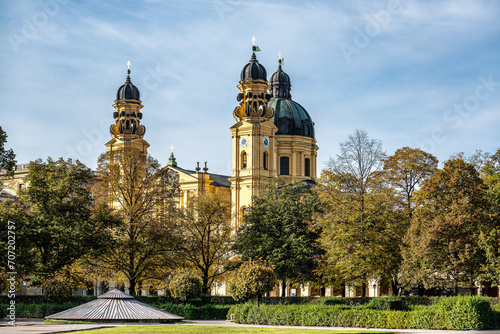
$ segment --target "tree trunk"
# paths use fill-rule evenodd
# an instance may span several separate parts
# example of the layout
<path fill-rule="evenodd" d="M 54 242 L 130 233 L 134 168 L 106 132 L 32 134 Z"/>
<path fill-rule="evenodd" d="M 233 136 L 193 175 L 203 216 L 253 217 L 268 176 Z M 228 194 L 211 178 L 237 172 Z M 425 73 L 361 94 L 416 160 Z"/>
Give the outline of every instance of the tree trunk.
<path fill-rule="evenodd" d="M 283 279 L 282 282 L 282 298 L 285 298 L 286 296 L 286 279 Z"/>
<path fill-rule="evenodd" d="M 424 296 L 425 292 L 425 290 L 422 284 L 420 282 L 418 285 L 418 295 L 420 296 Z"/>
<path fill-rule="evenodd" d="M 129 279 L 130 287 L 129 286 L 129 291 L 130 295 L 136 295 L 136 290 L 135 292 L 136 286 L 137 283 L 135 278 L 131 278 L 133 279 Z"/>
<path fill-rule="evenodd" d="M 400 291 L 398 287 L 398 283 L 396 279 L 394 277 L 391 281 L 391 285 L 392 293 L 393 296 L 400 296 Z"/>
<path fill-rule="evenodd" d="M 207 274 L 202 277 L 202 282 L 203 286 L 202 290 L 204 294 L 210 295 L 210 288 L 209 283 L 208 274 Z"/>

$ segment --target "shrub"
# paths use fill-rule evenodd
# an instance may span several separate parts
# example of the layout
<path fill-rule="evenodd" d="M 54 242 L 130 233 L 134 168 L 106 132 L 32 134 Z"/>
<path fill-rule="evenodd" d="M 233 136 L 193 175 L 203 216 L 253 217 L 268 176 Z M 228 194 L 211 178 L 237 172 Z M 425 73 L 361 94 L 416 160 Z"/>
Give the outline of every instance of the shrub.
<path fill-rule="evenodd" d="M 322 297 L 312 301 L 313 304 L 334 305 L 340 305 L 344 304 L 344 299 L 340 297 Z"/>
<path fill-rule="evenodd" d="M 400 298 L 392 296 L 387 296 L 383 297 L 378 297 L 372 298 L 368 304 L 366 304 L 367 307 L 372 309 L 379 310 L 402 310 L 402 302 Z"/>
<path fill-rule="evenodd" d="M 488 300 L 482 297 L 474 296 L 475 297 L 467 296 L 459 296 L 453 298 L 453 307 L 450 313 L 449 320 L 452 329 L 459 330 L 467 330 L 484 329 L 488 327 L 490 320 L 491 310 L 491 306 Z"/>
<path fill-rule="evenodd" d="M 238 301 L 245 301 L 255 297 L 257 298 L 257 306 L 259 306 L 260 298 L 262 294 L 272 290 L 274 288 L 276 277 L 274 273 L 273 265 L 269 262 L 260 259 L 256 260 L 250 259 L 242 264 L 239 268 L 234 271 L 230 277 L 229 282 L 229 290 L 234 299 Z"/>
<path fill-rule="evenodd" d="M 195 306 L 191 304 L 183 304 L 167 303 L 159 306 L 159 308 L 163 309 L 168 312 L 181 316 L 189 320 L 215 320 L 226 319 L 229 309 L 232 307 L 228 305 L 211 305 Z"/>
<path fill-rule="evenodd" d="M 170 282 L 170 291 L 173 297 L 181 300 L 185 301 L 201 297 L 202 288 L 202 284 L 201 280 L 197 274 L 190 270 L 185 269 L 181 269 L 174 272 L 173 276 Z"/>

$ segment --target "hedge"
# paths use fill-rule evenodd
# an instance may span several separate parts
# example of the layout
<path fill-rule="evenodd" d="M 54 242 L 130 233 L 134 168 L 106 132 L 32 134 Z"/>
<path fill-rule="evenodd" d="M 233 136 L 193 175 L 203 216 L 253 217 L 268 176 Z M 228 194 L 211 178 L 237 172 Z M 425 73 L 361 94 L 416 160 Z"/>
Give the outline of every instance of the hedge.
<path fill-rule="evenodd" d="M 168 312 L 178 315 L 191 320 L 210 320 L 225 319 L 227 318 L 227 314 L 231 306 L 229 305 L 205 305 L 201 307 L 189 304 L 181 304 L 168 303 L 156 306 L 162 309 L 164 309 Z M 78 306 L 79 304 L 72 303 L 60 304 L 25 304 L 15 303 L 15 312 L 16 318 L 43 318 L 49 315 L 56 313 Z M 0 304 L 0 318 L 4 318 L 7 314 L 9 305 L 5 304 Z"/>
<path fill-rule="evenodd" d="M 81 305 L 78 303 L 54 304 L 29 304 L 15 303 L 15 312 L 16 318 L 43 318 L 46 316 L 66 310 Z M 10 306 L 7 304 L 0 304 L 0 317 L 4 318 L 9 310 L 6 309 Z"/>
<path fill-rule="evenodd" d="M 398 301 L 388 298 L 374 303 L 351 307 L 337 303 L 332 305 L 318 303 L 306 305 L 263 305 L 258 308 L 252 303 L 232 306 L 227 316 L 237 323 L 298 326 L 318 326 L 357 327 L 403 329 L 407 328 L 469 330 L 496 328 L 500 328 L 500 306 L 491 307 L 490 301 L 486 298 L 474 296 L 459 296 L 457 297 L 441 298 L 438 302 L 429 306 L 422 305 L 413 307 L 412 311 L 391 310 L 391 302 Z"/>

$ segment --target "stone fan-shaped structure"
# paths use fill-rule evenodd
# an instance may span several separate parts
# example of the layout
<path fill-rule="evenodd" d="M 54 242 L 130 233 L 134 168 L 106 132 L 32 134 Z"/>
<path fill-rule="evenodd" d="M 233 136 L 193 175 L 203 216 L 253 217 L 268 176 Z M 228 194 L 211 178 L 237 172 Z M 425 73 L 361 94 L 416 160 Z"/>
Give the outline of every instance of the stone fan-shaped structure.
<path fill-rule="evenodd" d="M 131 322 L 171 322 L 184 320 L 184 318 L 138 301 L 131 296 L 117 289 L 115 289 L 98 297 L 98 299 L 92 301 L 78 306 L 46 317 L 46 319 L 57 320 L 75 320 L 88 321 L 111 322 L 120 322 L 124 321 Z"/>

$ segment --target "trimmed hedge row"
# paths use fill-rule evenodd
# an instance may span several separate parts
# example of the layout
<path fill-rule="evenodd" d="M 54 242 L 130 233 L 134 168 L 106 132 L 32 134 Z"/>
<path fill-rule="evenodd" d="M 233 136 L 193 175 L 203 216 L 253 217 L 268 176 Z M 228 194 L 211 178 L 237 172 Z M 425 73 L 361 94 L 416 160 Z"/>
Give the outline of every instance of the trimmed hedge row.
<path fill-rule="evenodd" d="M 230 310 L 228 316 L 238 323 L 274 325 L 311 326 L 356 327 L 403 329 L 411 328 L 428 329 L 444 329 L 463 330 L 500 328 L 500 307 L 492 308 L 488 299 L 480 297 L 459 296 L 440 299 L 436 304 L 429 306 L 417 306 L 411 311 L 373 309 L 368 305 L 351 307 L 339 304 L 333 305 L 320 304 L 300 305 L 263 305 L 258 308 L 253 304 L 234 305 Z"/>
<path fill-rule="evenodd" d="M 227 318 L 227 314 L 231 306 L 229 305 L 209 305 L 197 306 L 189 304 L 182 304 L 166 303 L 164 304 L 155 306 L 166 311 L 183 317 L 190 320 L 208 320 L 225 319 Z M 66 310 L 81 305 L 76 303 L 58 304 L 27 304 L 15 303 L 15 312 L 16 318 L 43 318 L 46 316 Z M 6 304 L 0 304 L 0 318 L 5 318 L 9 311 L 6 309 L 10 306 Z"/>
<path fill-rule="evenodd" d="M 52 304 L 29 304 L 15 303 L 15 314 L 16 318 L 43 318 L 46 316 L 56 313 L 81 305 L 81 303 Z M 10 306 L 6 304 L 0 304 L 0 318 L 4 318 L 8 314 L 9 310 L 6 309 Z"/>
<path fill-rule="evenodd" d="M 227 315 L 232 305 L 209 305 L 197 306 L 190 304 L 180 304 L 168 303 L 157 306 L 158 308 L 163 309 L 168 312 L 181 316 L 189 320 L 216 320 L 227 319 Z"/>
<path fill-rule="evenodd" d="M 16 295 L 15 298 L 16 303 L 29 304 L 44 304 L 48 303 L 59 304 L 71 303 L 80 304 L 86 303 L 93 300 L 97 298 L 96 296 L 78 296 L 78 295 L 63 297 L 55 299 L 50 299 L 45 296 L 41 295 Z M 10 298 L 6 295 L 0 295 L 0 304 L 6 304 L 10 303 Z"/>

